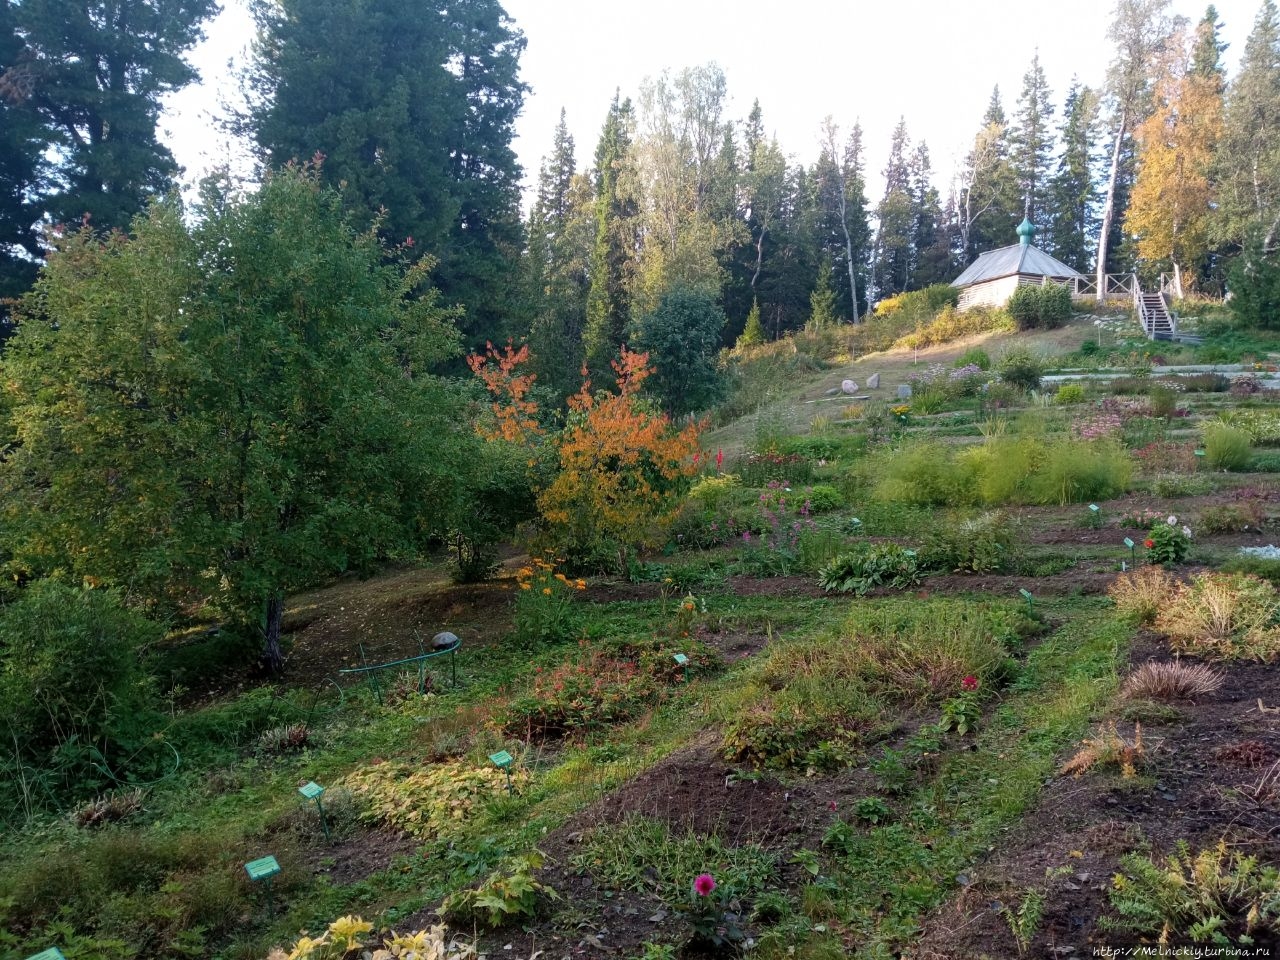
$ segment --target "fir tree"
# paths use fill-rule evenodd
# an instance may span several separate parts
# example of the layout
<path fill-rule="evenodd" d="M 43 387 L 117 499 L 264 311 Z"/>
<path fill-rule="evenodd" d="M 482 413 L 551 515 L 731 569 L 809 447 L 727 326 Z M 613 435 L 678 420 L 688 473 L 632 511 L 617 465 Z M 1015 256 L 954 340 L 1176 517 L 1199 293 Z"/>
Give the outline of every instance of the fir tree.
<path fill-rule="evenodd" d="M 1098 109 L 1097 93 L 1073 79 L 1064 104 L 1059 139 L 1062 151 L 1048 189 L 1048 218 L 1045 245 L 1056 258 L 1080 271 L 1087 270 L 1090 261 L 1092 237 L 1096 228 L 1097 192 L 1092 172 L 1096 156 L 1095 140 Z"/>
<path fill-rule="evenodd" d="M 744 325 L 743 331 L 736 341 L 736 349 L 741 350 L 747 347 L 759 345 L 765 341 L 765 334 L 761 319 L 758 300 L 753 303 Z"/>
<path fill-rule="evenodd" d="M 836 296 L 830 282 L 830 267 L 824 264 L 819 270 L 816 284 L 810 296 L 810 315 L 805 329 L 812 331 L 819 331 L 831 328 L 839 322 L 837 310 Z"/>

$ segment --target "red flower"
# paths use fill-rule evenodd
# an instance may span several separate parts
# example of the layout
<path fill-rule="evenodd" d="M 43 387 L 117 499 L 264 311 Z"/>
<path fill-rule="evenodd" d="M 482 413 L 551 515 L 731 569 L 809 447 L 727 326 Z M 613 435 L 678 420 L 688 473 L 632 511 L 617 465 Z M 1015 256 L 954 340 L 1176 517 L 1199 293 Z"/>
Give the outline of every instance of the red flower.
<path fill-rule="evenodd" d="M 696 878 L 693 885 L 694 892 L 700 896 L 707 896 L 715 890 L 717 885 L 713 877 L 709 874 L 704 873 Z"/>
<path fill-rule="evenodd" d="M 962 688 L 967 691 L 973 691 L 977 689 L 979 685 L 978 677 L 972 675 L 968 675 L 962 679 L 961 684 Z"/>
<path fill-rule="evenodd" d="M 1152 549 L 1155 545 L 1154 540 L 1150 538 L 1146 538 L 1143 543 L 1144 548 L 1148 549 Z"/>

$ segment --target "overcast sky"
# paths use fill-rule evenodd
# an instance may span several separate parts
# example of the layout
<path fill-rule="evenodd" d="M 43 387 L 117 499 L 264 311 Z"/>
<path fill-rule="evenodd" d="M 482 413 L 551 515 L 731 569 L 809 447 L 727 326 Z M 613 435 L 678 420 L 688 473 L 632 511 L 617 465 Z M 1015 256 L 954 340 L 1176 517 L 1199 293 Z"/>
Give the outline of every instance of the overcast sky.
<path fill-rule="evenodd" d="M 634 98 L 642 80 L 661 71 L 714 62 L 725 71 L 730 99 L 727 116 L 742 120 L 758 97 L 767 129 L 793 159 L 808 164 L 816 158 L 818 127 L 828 113 L 845 129 L 857 119 L 863 124 L 873 187 L 886 160 L 890 133 L 899 116 L 905 116 L 914 142 L 924 139 L 929 145 L 939 189 L 943 191 L 973 137 L 995 83 L 1011 111 L 1028 64 L 1037 48 L 1058 108 L 1074 73 L 1088 85 L 1101 84 L 1111 51 L 1105 36 L 1114 0 L 1021 0 L 788 0 L 657 0 L 623 5 L 604 0 L 505 0 L 505 8 L 529 41 L 520 70 L 531 90 L 517 125 L 516 149 L 525 172 L 527 193 L 550 146 L 561 107 L 565 107 L 580 169 L 589 164 L 614 88 Z M 192 180 L 229 157 L 235 148 L 211 128 L 220 89 L 229 85 L 226 66 L 252 35 L 252 23 L 236 0 L 225 0 L 225 9 L 194 56 L 205 82 L 172 98 L 164 120 L 170 146 Z M 1234 71 L 1261 0 L 1217 0 L 1229 70 Z M 1204 5 L 1175 0 L 1175 11 L 1197 21 Z"/>

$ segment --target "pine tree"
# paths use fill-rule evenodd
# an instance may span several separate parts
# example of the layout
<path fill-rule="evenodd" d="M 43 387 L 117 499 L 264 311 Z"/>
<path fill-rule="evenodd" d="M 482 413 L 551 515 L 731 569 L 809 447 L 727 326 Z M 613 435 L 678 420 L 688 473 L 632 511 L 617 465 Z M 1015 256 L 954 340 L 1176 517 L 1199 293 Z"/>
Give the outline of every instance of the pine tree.
<path fill-rule="evenodd" d="M 1043 223 L 1050 163 L 1054 148 L 1051 121 L 1054 110 L 1048 85 L 1037 51 L 1023 80 L 1023 88 L 1018 104 L 1015 122 L 1009 133 L 1011 170 L 1027 201 L 1026 211 L 1033 223 Z"/>
<path fill-rule="evenodd" d="M 1091 241 L 1097 222 L 1096 209 L 1097 191 L 1092 172 L 1096 155 L 1095 144 L 1099 97 L 1092 89 L 1081 86 L 1074 76 L 1063 109 L 1063 120 L 1059 135 L 1062 151 L 1048 189 L 1048 219 L 1045 245 L 1056 258 L 1078 270 L 1087 270 L 1091 255 Z"/>
<path fill-rule="evenodd" d="M 588 368 L 599 382 L 608 376 L 612 359 L 617 356 L 631 317 L 629 279 L 634 269 L 635 221 L 638 212 L 633 193 L 633 177 L 630 173 L 633 111 L 630 99 L 624 100 L 615 92 L 596 150 L 594 160 L 595 196 L 595 241 L 589 273 L 591 280 L 583 345 Z"/>
<path fill-rule="evenodd" d="M 922 142 L 913 155 L 911 168 L 913 211 L 912 252 L 912 268 L 907 287 L 917 288 L 951 280 L 952 266 L 945 242 L 940 243 L 942 213 L 937 189 L 932 185 L 931 166 L 927 145 Z"/>
<path fill-rule="evenodd" d="M 158 141 L 157 125 L 162 98 L 196 79 L 196 73 L 183 56 L 202 36 L 203 22 L 218 9 L 215 0 L 48 0 L 41 2 L 0 0 L 5 9 L 0 52 L 0 94 L 6 101 L 4 139 L 17 136 L 19 149 L 37 151 L 19 164 L 18 178 L 30 177 L 31 169 L 52 157 L 50 176 L 44 179 L 32 206 L 56 223 L 77 223 L 87 216 L 95 229 L 123 228 L 152 199 L 170 189 L 178 168 L 169 150 Z M 19 225 L 25 233 L 31 221 Z"/>
<path fill-rule="evenodd" d="M 8 0 L 0 0 L 0 345 L 9 334 L 8 309 L 3 300 L 23 294 L 35 279 L 40 246 L 33 225 L 41 216 L 35 201 L 41 190 L 46 164 L 44 153 L 47 146 L 47 136 L 34 112 L 22 108 L 22 90 L 12 85 L 17 78 L 7 82 L 5 78 L 10 70 L 15 70 L 24 45 L 18 30 L 18 7 Z"/>

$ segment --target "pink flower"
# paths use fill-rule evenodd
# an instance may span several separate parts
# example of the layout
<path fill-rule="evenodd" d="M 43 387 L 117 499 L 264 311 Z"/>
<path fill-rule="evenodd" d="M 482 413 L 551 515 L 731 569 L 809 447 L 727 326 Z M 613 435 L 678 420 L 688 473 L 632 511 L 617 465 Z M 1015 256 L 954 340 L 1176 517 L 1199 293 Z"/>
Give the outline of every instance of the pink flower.
<path fill-rule="evenodd" d="M 973 691 L 977 689 L 979 685 L 978 677 L 972 675 L 968 675 L 962 679 L 961 684 L 962 688 L 967 691 Z"/>
<path fill-rule="evenodd" d="M 837 801 L 833 800 L 829 802 L 829 809 L 833 811 L 837 810 L 838 806 Z"/>
<path fill-rule="evenodd" d="M 722 449 L 718 449 L 715 460 L 717 472 L 719 472 L 722 466 L 724 456 Z"/>
<path fill-rule="evenodd" d="M 713 877 L 709 874 L 701 874 L 695 880 L 693 886 L 694 892 L 699 896 L 707 896 L 715 890 L 717 885 Z"/>

